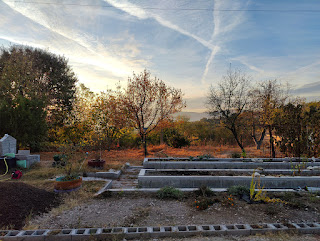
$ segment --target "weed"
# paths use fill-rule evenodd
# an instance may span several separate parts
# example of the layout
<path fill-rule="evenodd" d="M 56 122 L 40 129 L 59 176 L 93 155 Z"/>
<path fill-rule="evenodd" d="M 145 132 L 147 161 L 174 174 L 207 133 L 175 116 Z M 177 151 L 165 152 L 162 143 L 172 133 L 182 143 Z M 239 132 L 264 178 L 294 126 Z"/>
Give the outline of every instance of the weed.
<path fill-rule="evenodd" d="M 229 196 L 225 196 L 222 202 L 223 205 L 228 206 L 234 206 L 235 204 L 235 203 L 234 199 L 232 195 L 227 195 Z"/>
<path fill-rule="evenodd" d="M 231 157 L 234 158 L 240 158 L 241 156 L 241 154 L 237 153 L 232 153 Z"/>
<path fill-rule="evenodd" d="M 215 194 L 209 187 L 205 186 L 201 186 L 200 188 L 195 191 L 194 192 L 196 196 L 210 197 L 215 196 Z"/>
<path fill-rule="evenodd" d="M 211 158 L 215 158 L 212 156 L 210 155 L 212 154 L 204 154 L 196 157 L 200 160 L 206 160 Z"/>
<path fill-rule="evenodd" d="M 213 204 L 213 202 L 211 200 L 206 197 L 201 197 L 200 199 L 195 201 L 194 203 L 194 207 L 195 206 L 197 210 L 204 210 L 208 208 L 209 206 Z"/>
<path fill-rule="evenodd" d="M 183 192 L 178 189 L 177 189 L 173 187 L 167 186 L 162 188 L 157 192 L 157 194 L 158 198 L 163 199 L 181 199 L 183 196 Z"/>
<path fill-rule="evenodd" d="M 239 185 L 235 186 L 232 186 L 227 189 L 227 193 L 234 196 L 243 197 L 241 196 L 245 195 L 249 196 L 250 194 L 250 189 L 247 187 Z"/>
<path fill-rule="evenodd" d="M 271 198 L 266 196 L 266 191 L 264 191 L 264 187 L 261 187 L 260 182 L 260 176 L 258 177 L 258 181 L 256 182 L 254 181 L 255 175 L 255 169 L 252 175 L 252 178 L 250 186 L 250 200 L 257 202 L 262 201 L 262 202 L 271 203 L 280 203 L 287 204 L 289 203 L 278 198 Z M 257 187 L 258 191 L 256 192 L 255 190 Z"/>

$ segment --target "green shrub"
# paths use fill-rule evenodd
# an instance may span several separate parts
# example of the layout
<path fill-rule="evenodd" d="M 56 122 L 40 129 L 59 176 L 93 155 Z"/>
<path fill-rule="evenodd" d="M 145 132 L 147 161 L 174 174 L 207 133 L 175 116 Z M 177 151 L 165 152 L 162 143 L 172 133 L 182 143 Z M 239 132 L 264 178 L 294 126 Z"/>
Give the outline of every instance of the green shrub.
<path fill-rule="evenodd" d="M 234 158 L 240 158 L 241 156 L 241 154 L 237 153 L 232 153 L 231 157 Z"/>
<path fill-rule="evenodd" d="M 157 194 L 158 198 L 163 199 L 181 199 L 183 196 L 183 192 L 178 189 L 177 189 L 173 187 L 167 186 L 162 188 L 157 192 Z"/>
<path fill-rule="evenodd" d="M 196 196 L 210 197 L 215 196 L 215 194 L 209 187 L 205 186 L 202 186 L 194 192 Z"/>
<path fill-rule="evenodd" d="M 186 137 L 180 134 L 181 133 L 177 133 L 173 135 L 172 135 L 170 139 L 169 137 L 169 146 L 171 146 L 175 148 L 180 148 L 186 146 L 190 146 L 190 140 Z"/>
<path fill-rule="evenodd" d="M 248 195 L 248 196 L 250 195 L 250 191 L 248 187 L 243 186 L 239 185 L 235 186 L 232 186 L 227 189 L 227 193 L 234 196 L 238 196 L 240 197 L 244 195 Z"/>

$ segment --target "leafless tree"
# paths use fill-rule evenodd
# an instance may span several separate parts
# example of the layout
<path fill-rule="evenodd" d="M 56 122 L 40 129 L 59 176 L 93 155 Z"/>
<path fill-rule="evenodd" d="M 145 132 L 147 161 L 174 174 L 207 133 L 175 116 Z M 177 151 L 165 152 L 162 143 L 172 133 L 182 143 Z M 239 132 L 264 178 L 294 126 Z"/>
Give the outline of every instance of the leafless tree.
<path fill-rule="evenodd" d="M 248 102 L 249 95 L 248 94 L 250 87 L 250 78 L 244 73 L 239 70 L 235 70 L 229 69 L 226 74 L 218 84 L 217 86 L 211 86 L 209 93 L 207 97 L 207 105 L 210 115 L 214 116 L 218 115 L 220 117 L 225 128 L 229 129 L 232 133 L 237 143 L 241 149 L 244 154 L 245 152 L 244 146 L 239 137 L 239 133 L 241 126 L 239 121 L 239 117 L 243 112 Z"/>

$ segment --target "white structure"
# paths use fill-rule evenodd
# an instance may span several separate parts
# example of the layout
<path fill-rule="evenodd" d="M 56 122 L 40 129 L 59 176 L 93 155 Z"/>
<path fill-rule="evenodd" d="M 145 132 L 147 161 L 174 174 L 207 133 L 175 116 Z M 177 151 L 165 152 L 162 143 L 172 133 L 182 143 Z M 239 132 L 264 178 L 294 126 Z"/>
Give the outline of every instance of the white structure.
<path fill-rule="evenodd" d="M 5 134 L 0 140 L 0 156 L 2 156 L 8 153 L 16 153 L 17 143 L 16 139 L 11 136 L 7 134 Z"/>

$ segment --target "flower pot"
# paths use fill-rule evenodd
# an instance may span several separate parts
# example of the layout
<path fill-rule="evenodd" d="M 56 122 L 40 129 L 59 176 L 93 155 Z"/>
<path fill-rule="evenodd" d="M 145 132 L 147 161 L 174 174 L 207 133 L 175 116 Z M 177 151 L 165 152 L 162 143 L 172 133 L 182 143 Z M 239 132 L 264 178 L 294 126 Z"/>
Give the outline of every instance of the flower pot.
<path fill-rule="evenodd" d="M 76 190 L 80 188 L 82 184 L 82 177 L 78 177 L 74 179 L 70 180 L 64 180 L 65 176 L 56 178 L 56 180 L 54 184 L 54 188 L 56 192 L 68 192 Z"/>
<path fill-rule="evenodd" d="M 88 162 L 88 166 L 93 167 L 100 167 L 100 168 L 104 166 L 105 162 L 104 160 L 89 160 Z"/>

